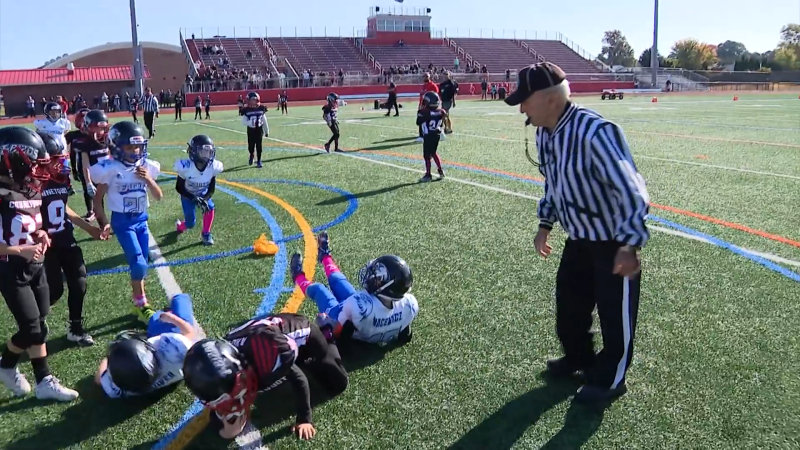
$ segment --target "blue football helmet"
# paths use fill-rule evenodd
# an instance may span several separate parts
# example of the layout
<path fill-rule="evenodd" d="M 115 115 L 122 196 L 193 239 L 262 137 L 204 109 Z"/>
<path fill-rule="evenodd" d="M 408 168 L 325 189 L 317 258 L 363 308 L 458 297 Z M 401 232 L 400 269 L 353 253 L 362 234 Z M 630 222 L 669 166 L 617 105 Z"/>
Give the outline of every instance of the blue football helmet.
<path fill-rule="evenodd" d="M 143 164 L 148 155 L 147 150 L 147 145 L 148 141 L 145 137 L 145 132 L 142 127 L 133 122 L 127 121 L 119 122 L 112 126 L 108 134 L 107 140 L 114 159 L 130 167 L 137 167 Z"/>
<path fill-rule="evenodd" d="M 208 135 L 197 135 L 189 141 L 187 151 L 189 158 L 201 172 L 210 164 L 214 161 L 216 149 L 212 140 Z"/>

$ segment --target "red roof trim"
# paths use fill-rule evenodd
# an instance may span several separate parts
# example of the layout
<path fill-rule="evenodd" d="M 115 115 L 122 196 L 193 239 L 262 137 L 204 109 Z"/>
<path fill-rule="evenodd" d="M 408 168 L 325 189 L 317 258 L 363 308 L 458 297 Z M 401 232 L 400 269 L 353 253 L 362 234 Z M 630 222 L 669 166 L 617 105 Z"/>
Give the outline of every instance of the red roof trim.
<path fill-rule="evenodd" d="M 70 75 L 67 68 L 45 69 L 7 70 L 0 70 L 0 87 L 29 85 L 82 83 L 135 80 L 132 66 L 103 66 L 101 67 L 75 67 Z M 144 79 L 150 78 L 150 74 L 145 66 L 144 73 Z"/>

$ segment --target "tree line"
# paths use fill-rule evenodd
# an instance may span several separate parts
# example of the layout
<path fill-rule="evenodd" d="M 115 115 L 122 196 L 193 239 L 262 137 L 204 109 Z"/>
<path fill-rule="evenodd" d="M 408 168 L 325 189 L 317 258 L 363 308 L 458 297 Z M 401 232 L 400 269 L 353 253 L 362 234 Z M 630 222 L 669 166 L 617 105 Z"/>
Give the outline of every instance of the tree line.
<path fill-rule="evenodd" d="M 676 41 L 667 56 L 657 55 L 659 67 L 666 68 L 681 68 L 689 70 L 714 70 L 733 64 L 734 71 L 765 71 L 800 70 L 800 24 L 789 23 L 780 29 L 780 41 L 775 49 L 762 53 L 750 52 L 743 43 L 731 40 L 715 45 L 689 38 Z M 602 50 L 597 58 L 609 65 L 631 67 L 637 66 L 651 67 L 651 48 L 645 49 L 636 59 L 634 50 L 620 30 L 612 30 L 604 33 Z"/>

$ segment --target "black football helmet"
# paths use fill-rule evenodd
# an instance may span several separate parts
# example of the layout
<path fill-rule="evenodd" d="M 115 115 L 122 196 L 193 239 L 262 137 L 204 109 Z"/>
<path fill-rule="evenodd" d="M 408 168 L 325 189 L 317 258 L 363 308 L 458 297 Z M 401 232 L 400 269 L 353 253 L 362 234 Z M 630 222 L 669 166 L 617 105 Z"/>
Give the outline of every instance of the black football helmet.
<path fill-rule="evenodd" d="M 259 105 L 260 103 L 260 96 L 257 92 L 253 91 L 254 92 L 249 92 L 247 95 L 247 101 L 249 105 L 249 106 L 254 107 Z"/>
<path fill-rule="evenodd" d="M 49 158 L 45 144 L 41 137 L 35 132 L 29 128 L 17 126 L 0 127 L 0 176 L 5 176 L 11 179 L 19 191 L 27 196 L 31 197 L 41 190 L 41 184 L 49 178 L 49 173 L 47 169 Z"/>
<path fill-rule="evenodd" d="M 337 104 L 339 99 L 339 95 L 336 92 L 332 92 L 327 95 L 327 100 L 328 104 L 332 105 Z"/>
<path fill-rule="evenodd" d="M 108 118 L 103 110 L 90 110 L 83 115 L 81 131 L 88 135 L 93 137 L 98 142 L 104 144 L 106 140 L 109 130 L 109 123 Z M 77 122 L 77 116 L 76 118 L 76 124 Z"/>
<path fill-rule="evenodd" d="M 87 108 L 80 108 L 76 113 L 74 118 L 74 122 L 75 126 L 78 130 L 83 131 L 84 121 L 84 119 L 86 115 L 90 110 Z"/>
<path fill-rule="evenodd" d="M 202 171 L 215 159 L 215 147 L 211 138 L 206 135 L 197 135 L 188 142 L 188 147 L 187 152 L 191 161 L 194 162 L 198 170 Z"/>
<path fill-rule="evenodd" d="M 130 333 L 122 333 L 109 345 L 108 362 L 108 371 L 115 385 L 124 391 L 139 394 L 147 393 L 160 374 L 160 362 L 156 355 L 156 348 L 141 335 Z"/>
<path fill-rule="evenodd" d="M 44 143 L 49 157 L 49 163 L 47 166 L 50 178 L 55 180 L 60 183 L 68 183 L 71 170 L 68 154 L 59 141 L 55 139 L 52 135 L 45 133 L 37 133 Z"/>
<path fill-rule="evenodd" d="M 423 105 L 427 106 L 430 109 L 437 109 L 440 104 L 440 95 L 433 91 L 429 91 L 424 94 L 423 99 Z"/>
<path fill-rule="evenodd" d="M 205 405 L 214 411 L 220 419 L 227 420 L 248 414 L 258 392 L 258 380 L 254 371 L 249 368 L 237 348 L 225 340 L 203 339 L 194 344 L 187 353 L 183 364 L 184 380 L 188 389 Z"/>
<path fill-rule="evenodd" d="M 114 158 L 127 166 L 134 167 L 141 165 L 147 157 L 147 145 L 148 141 L 145 137 L 145 132 L 141 126 L 131 121 L 117 122 L 109 131 L 108 136 L 109 150 L 110 148 Z"/>
<path fill-rule="evenodd" d="M 63 113 L 62 108 L 60 104 L 56 102 L 47 102 L 44 107 L 44 114 L 48 120 L 52 122 L 56 122 L 62 118 Z"/>
<path fill-rule="evenodd" d="M 359 272 L 359 281 L 361 285 L 367 292 L 380 298 L 392 301 L 401 299 L 411 288 L 413 284 L 413 275 L 411 270 L 407 263 L 400 257 L 393 255 L 383 255 L 367 263 Z"/>

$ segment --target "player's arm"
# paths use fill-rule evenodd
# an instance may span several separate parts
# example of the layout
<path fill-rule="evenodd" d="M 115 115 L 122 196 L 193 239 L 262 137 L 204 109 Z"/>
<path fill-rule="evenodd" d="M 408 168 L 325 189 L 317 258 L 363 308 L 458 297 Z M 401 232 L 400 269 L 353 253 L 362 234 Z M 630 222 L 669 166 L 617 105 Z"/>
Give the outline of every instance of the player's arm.
<path fill-rule="evenodd" d="M 418 126 L 423 124 L 427 121 L 427 117 L 421 111 L 419 114 L 418 112 L 416 123 Z"/>
<path fill-rule="evenodd" d="M 98 224 L 101 228 L 105 228 L 110 223 L 106 215 L 105 208 L 104 210 L 103 200 L 108 190 L 108 184 L 98 184 L 96 187 L 97 191 L 93 199 L 94 210 Z"/>
<path fill-rule="evenodd" d="M 66 213 L 72 223 L 80 228 L 85 231 L 96 240 L 101 240 L 102 230 L 98 227 L 92 225 L 81 217 L 68 206 L 66 206 Z"/>
<path fill-rule="evenodd" d="M 192 342 L 198 340 L 196 336 L 194 327 L 183 319 L 172 313 L 167 311 L 161 311 L 156 319 L 176 326 L 179 330 L 181 334 Z"/>
<path fill-rule="evenodd" d="M 148 177 L 144 177 L 146 183 L 150 194 L 156 201 L 160 201 L 163 197 L 163 192 L 156 180 L 160 171 L 160 165 L 158 162 L 147 160 L 145 165 L 142 166 L 146 171 Z"/>
<path fill-rule="evenodd" d="M 104 372 L 106 372 L 108 364 L 108 360 L 109 359 L 105 358 L 101 360 L 101 361 L 94 377 L 94 381 L 97 385 L 101 385 L 102 387 L 102 380 L 101 380 Z"/>
<path fill-rule="evenodd" d="M 215 193 L 216 177 L 212 177 L 212 178 L 205 194 L 202 198 L 205 200 L 209 200 L 213 195 Z"/>
<path fill-rule="evenodd" d="M 195 196 L 189 192 L 186 186 L 186 180 L 182 177 L 178 175 L 176 185 L 176 191 L 182 196 L 190 200 L 194 200 Z"/>
<path fill-rule="evenodd" d="M 78 175 L 77 160 L 78 156 L 76 150 L 70 141 L 68 146 L 70 161 L 70 165 L 72 172 L 73 179 L 76 180 L 78 179 Z"/>
<path fill-rule="evenodd" d="M 310 394 L 308 379 L 300 368 L 295 364 L 293 364 L 286 376 L 294 391 L 296 398 L 296 408 L 297 410 L 296 425 L 305 424 L 311 424 L 312 420 Z"/>

